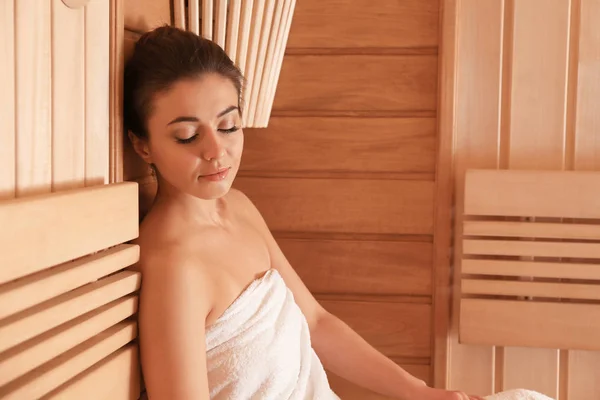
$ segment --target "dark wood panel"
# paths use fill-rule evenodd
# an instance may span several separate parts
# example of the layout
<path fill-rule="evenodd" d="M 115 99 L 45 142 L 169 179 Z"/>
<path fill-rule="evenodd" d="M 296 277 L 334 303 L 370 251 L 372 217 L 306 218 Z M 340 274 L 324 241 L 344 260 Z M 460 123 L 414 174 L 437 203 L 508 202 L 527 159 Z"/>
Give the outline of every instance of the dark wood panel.
<path fill-rule="evenodd" d="M 238 177 L 233 186 L 243 191 L 256 205 L 273 231 L 328 232 L 343 232 L 393 234 L 431 234 L 432 230 L 434 191 L 434 183 L 430 181 L 354 180 L 350 179 L 294 179 Z"/>
<path fill-rule="evenodd" d="M 314 293 L 375 294 L 392 295 L 405 294 L 424 295 L 431 295 L 432 244 L 415 242 L 351 241 L 278 239 L 280 246 L 288 259 L 310 290 Z"/>
<path fill-rule="evenodd" d="M 245 131 L 245 146 L 242 167 L 243 171 L 317 171 L 354 172 L 358 173 L 377 172 L 433 173 L 435 169 L 436 147 L 436 118 L 299 118 L 271 117 L 268 129 L 249 129 Z"/>
<path fill-rule="evenodd" d="M 331 56 L 285 55 L 281 75 L 275 98 L 274 109 L 275 114 L 281 110 L 331 110 L 342 111 L 349 110 L 378 111 L 401 110 L 435 110 L 437 101 L 437 56 L 403 56 L 385 55 L 379 56 L 347 55 Z"/>
<path fill-rule="evenodd" d="M 171 23 L 171 9 L 170 0 L 123 0 L 124 6 L 124 23 L 126 29 L 139 32 L 144 32 L 161 25 Z"/>
<path fill-rule="evenodd" d="M 431 306 L 427 304 L 409 303 L 392 303 L 320 300 L 321 304 L 330 312 L 345 322 L 368 342 L 388 357 L 429 357 L 431 344 Z"/>
<path fill-rule="evenodd" d="M 439 7 L 439 0 L 404 0 L 400 1 L 346 0 L 302 0 L 297 2 L 288 44 L 288 47 L 325 47 L 329 48 L 350 47 L 411 47 L 434 46 L 438 45 Z"/>

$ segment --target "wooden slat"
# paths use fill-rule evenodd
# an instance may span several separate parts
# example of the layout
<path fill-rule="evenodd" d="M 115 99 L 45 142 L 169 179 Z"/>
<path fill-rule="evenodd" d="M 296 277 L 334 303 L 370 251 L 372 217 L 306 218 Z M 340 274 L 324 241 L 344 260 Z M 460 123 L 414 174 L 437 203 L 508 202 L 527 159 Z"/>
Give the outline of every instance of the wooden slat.
<path fill-rule="evenodd" d="M 215 20 L 216 24 L 215 29 L 215 42 L 223 49 L 225 49 L 225 45 L 227 22 L 227 12 L 228 0 L 216 0 L 216 11 Z"/>
<path fill-rule="evenodd" d="M 110 60 L 109 37 L 106 33 L 110 31 L 110 14 L 110 1 L 90 2 L 85 8 L 85 139 L 85 186 L 107 184 L 109 180 L 109 125 L 109 92 L 110 88 L 109 73 Z"/>
<path fill-rule="evenodd" d="M 319 302 L 329 311 L 344 321 L 373 346 L 389 357 L 429 357 L 431 353 L 431 306 L 427 304 L 344 301 L 325 300 Z"/>
<path fill-rule="evenodd" d="M 515 296 L 526 296 L 550 298 L 580 299 L 587 300 L 600 300 L 600 284 L 595 285 L 591 284 L 554 283 L 544 282 L 513 281 L 497 280 L 467 279 L 463 279 L 461 285 L 463 294 L 488 295 Z"/>
<path fill-rule="evenodd" d="M 123 161 L 124 129 L 122 121 L 122 117 L 123 109 L 122 104 L 123 94 L 124 44 L 125 28 L 124 30 L 123 0 L 110 0 L 109 37 L 110 41 L 109 46 L 110 57 L 109 78 L 110 83 L 109 96 L 109 144 L 110 148 L 109 157 L 109 183 L 123 182 Z"/>
<path fill-rule="evenodd" d="M 127 295 L 139 289 L 141 278 L 140 274 L 132 271 L 124 271 L 77 289 L 15 315 L 0 321 L 0 352 L 4 351 L 62 324 L 119 298 Z"/>
<path fill-rule="evenodd" d="M 186 9 L 185 4 L 185 0 L 174 0 L 173 3 L 174 11 L 173 9 L 174 20 L 175 26 L 181 29 L 186 30 L 186 17 L 185 13 Z"/>
<path fill-rule="evenodd" d="M 238 47 L 240 23 L 241 9 L 241 0 L 230 0 L 229 3 L 229 7 L 227 23 L 226 44 L 225 48 L 226 52 L 229 56 L 232 61 L 237 64 L 237 51 Z"/>
<path fill-rule="evenodd" d="M 465 205 L 465 214 L 470 215 L 480 215 L 530 217 L 582 218 L 600 219 L 600 202 L 596 201 L 600 194 L 600 172 L 544 171 L 513 171 L 469 170 L 467 174 L 467 181 Z M 507 192 L 519 195 L 506 196 Z M 541 203 L 539 199 L 545 199 Z"/>
<path fill-rule="evenodd" d="M 4 318 L 50 299 L 115 272 L 133 264 L 139 260 L 139 246 L 135 245 L 124 244 L 99 253 L 57 266 L 0 286 L 0 319 Z"/>
<path fill-rule="evenodd" d="M 90 393 L 94 393 L 94 398 L 105 400 L 138 400 L 140 393 L 140 373 L 138 353 L 138 348 L 136 344 L 130 344 L 112 354 L 87 370 L 46 395 L 42 400 L 82 399 L 89 397 Z"/>
<path fill-rule="evenodd" d="M 15 85 L 15 0 L 7 0 L 0 3 L 0 85 L 3 89 L 0 95 L 0 199 L 14 197 L 16 184 L 16 142 Z"/>
<path fill-rule="evenodd" d="M 243 117 L 243 126 L 247 126 L 248 120 L 248 112 L 251 94 L 254 86 L 255 72 L 257 69 L 257 65 L 263 21 L 263 17 L 265 13 L 265 7 L 271 5 L 274 0 L 254 0 L 254 7 L 251 19 L 251 26 L 248 43 L 247 58 L 245 64 L 245 68 L 242 72 L 246 79 L 244 103 L 243 108 L 244 112 Z M 264 4 L 268 1 L 269 5 Z"/>
<path fill-rule="evenodd" d="M 491 260 L 478 260 L 464 259 L 461 268 L 463 274 L 489 275 L 530 277 L 541 278 L 556 278 L 569 279 L 600 280 L 600 265 L 590 264 L 533 262 L 521 261 Z"/>
<path fill-rule="evenodd" d="M 560 348 L 594 350 L 600 350 L 600 343 L 597 339 L 600 334 L 600 305 L 595 304 L 551 303 L 528 301 L 513 301 L 474 299 L 463 299 L 461 303 L 461 342 L 478 344 L 514 346 L 528 346 L 555 349 Z"/>
<path fill-rule="evenodd" d="M 39 368 L 1 388 L 0 389 L 0 398 L 8 400 L 36 399 L 46 394 L 111 354 L 135 338 L 137 334 L 137 324 L 132 321 L 126 321 L 114 326 L 47 363 Z"/>
<path fill-rule="evenodd" d="M 513 237 L 534 238 L 579 239 L 596 240 L 600 240 L 600 225 L 560 223 L 547 223 L 500 221 L 465 221 L 463 227 L 464 235 L 481 236 Z"/>
<path fill-rule="evenodd" d="M 242 7 L 240 19 L 239 39 L 238 42 L 236 60 L 244 76 L 246 76 L 247 65 L 248 61 L 248 54 L 250 39 L 250 33 L 252 22 L 252 17 L 254 10 L 254 0 L 246 0 L 244 3 L 244 7 Z"/>
<path fill-rule="evenodd" d="M 433 183 L 424 181 L 397 181 L 314 179 L 266 179 L 241 177 L 236 180 L 235 186 L 244 192 L 257 206 L 264 216 L 271 229 L 276 231 L 374 233 L 383 234 L 430 234 L 432 230 L 433 208 Z"/>
<path fill-rule="evenodd" d="M 410 294 L 415 295 L 431 295 L 432 247 L 430 243 L 407 242 L 359 241 L 349 240 L 312 240 L 278 239 L 279 246 L 312 293 L 369 294 L 392 295 Z"/>
<path fill-rule="evenodd" d="M 171 24 L 171 19 L 170 0 L 154 0 L 150 1 L 144 0 L 123 0 L 124 14 L 124 23 L 126 29 L 142 33 L 164 24 Z M 175 0 L 175 4 L 179 1 Z M 177 7 L 174 9 L 177 11 Z"/>
<path fill-rule="evenodd" d="M 434 118 L 359 118 L 277 117 L 270 118 L 268 129 L 246 130 L 242 171 L 291 171 L 309 174 L 313 170 L 361 173 L 371 172 L 376 173 L 433 173 L 435 169 L 436 143 L 436 124 Z M 272 152 L 268 158 L 263 155 L 266 148 L 276 148 L 277 152 Z M 321 160 L 315 165 L 315 159 Z"/>
<path fill-rule="evenodd" d="M 51 1 L 22 0 L 15 3 L 16 25 L 15 45 L 16 57 L 16 89 L 16 131 L 18 136 L 16 158 L 16 195 L 22 196 L 49 192 L 51 190 L 52 170 L 51 79 Z"/>
<path fill-rule="evenodd" d="M 138 223 L 137 184 L 129 182 L 88 188 L 59 193 L 48 194 L 0 203 L 0 218 L 5 228 L 0 231 L 0 249 L 3 254 L 3 267 L 0 271 L 0 284 L 41 270 L 106 248 L 136 238 L 138 234 Z M 36 244 L 35 251 L 32 251 L 31 242 Z M 52 228 L 52 234 L 48 234 L 48 228 Z M 92 229 L 95 234 L 86 234 Z"/>
<path fill-rule="evenodd" d="M 214 9 L 213 4 L 213 0 L 209 1 L 202 1 L 202 25 L 201 32 L 203 37 L 207 39 L 212 40 L 213 36 L 213 13 Z M 192 0 L 196 2 L 200 2 L 202 0 Z"/>
<path fill-rule="evenodd" d="M 131 316 L 137 312 L 138 300 L 136 296 L 129 296 L 114 301 L 72 320 L 33 339 L 9 350 L 0 355 L 0 387 L 47 362 L 74 347 Z"/>
<path fill-rule="evenodd" d="M 526 388 L 543 394 L 553 399 L 558 399 L 559 379 L 559 349 L 511 347 L 503 349 L 505 353 L 504 357 L 503 370 L 496 373 L 502 377 L 502 391 L 509 390 Z M 530 358 L 528 362 L 516 363 L 520 359 L 526 359 L 526 357 Z M 529 365 L 540 366 L 544 368 L 529 368 Z"/>
<path fill-rule="evenodd" d="M 303 0 L 298 2 L 290 39 L 290 48 L 349 48 L 372 47 L 372 48 L 437 46 L 440 4 L 439 0 L 411 0 L 379 2 L 375 7 L 371 0 L 331 0 L 324 2 L 317 0 Z"/>
<path fill-rule="evenodd" d="M 568 400 L 597 400 L 600 393 L 600 353 L 597 351 L 569 351 L 569 357 L 568 396 Z"/>
<path fill-rule="evenodd" d="M 192 0 L 188 2 L 188 18 L 189 16 L 188 25 L 188 30 L 198 35 L 200 34 L 200 6 L 201 0 Z M 208 2 L 212 4 L 212 1 Z"/>
<path fill-rule="evenodd" d="M 473 255 L 508 256 L 550 257 L 585 258 L 591 258 L 595 259 L 600 258 L 600 245 L 596 243 L 549 242 L 531 241 L 526 241 L 482 240 L 466 240 L 463 242 L 464 250 L 464 254 Z"/>
<path fill-rule="evenodd" d="M 283 64 L 281 75 L 277 90 L 278 94 L 273 107 L 275 111 L 284 110 L 333 110 L 337 111 L 352 110 L 378 111 L 391 110 L 435 110 L 437 98 L 437 56 L 405 56 L 383 55 L 377 57 L 360 55 L 326 56 L 287 55 Z"/>

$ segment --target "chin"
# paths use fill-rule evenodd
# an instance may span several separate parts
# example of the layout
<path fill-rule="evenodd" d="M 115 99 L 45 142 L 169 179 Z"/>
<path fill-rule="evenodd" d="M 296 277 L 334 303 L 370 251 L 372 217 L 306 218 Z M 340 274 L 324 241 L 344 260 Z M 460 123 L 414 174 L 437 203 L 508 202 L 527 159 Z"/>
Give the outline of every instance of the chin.
<path fill-rule="evenodd" d="M 206 185 L 207 184 L 203 184 L 191 191 L 191 194 L 198 198 L 208 200 L 212 200 L 221 198 L 225 196 L 230 191 L 232 186 L 230 182 L 219 182 Z"/>

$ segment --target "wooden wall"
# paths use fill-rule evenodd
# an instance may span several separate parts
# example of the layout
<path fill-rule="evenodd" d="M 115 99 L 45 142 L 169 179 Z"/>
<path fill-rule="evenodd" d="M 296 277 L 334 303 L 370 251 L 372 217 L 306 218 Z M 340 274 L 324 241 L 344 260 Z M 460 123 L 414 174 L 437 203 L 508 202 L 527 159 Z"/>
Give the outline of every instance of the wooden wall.
<path fill-rule="evenodd" d="M 96 1 L 77 9 L 68 8 L 61 0 L 42 1 L 32 0 L 3 0 L 0 4 L 0 117 L 0 198 L 17 197 L 90 185 L 109 183 L 109 67 L 110 1 Z"/>
<path fill-rule="evenodd" d="M 465 168 L 567 170 L 600 170 L 600 42 L 600 0 L 447 0 L 449 10 L 448 35 L 456 40 L 457 52 L 449 45 L 443 55 L 447 59 L 443 91 L 453 94 L 445 97 L 446 117 L 454 112 L 454 118 L 444 119 L 443 134 L 453 136 L 443 138 L 444 151 L 454 153 L 454 162 L 448 156 L 442 168 L 455 171 L 456 189 L 456 205 L 459 227 Z M 519 387 L 532 389 L 561 400 L 597 400 L 600 396 L 600 353 L 551 349 L 507 348 L 458 344 L 457 336 L 457 303 L 455 300 L 449 347 L 449 386 L 483 394 Z M 456 257 L 460 256 L 460 230 L 456 229 Z"/>

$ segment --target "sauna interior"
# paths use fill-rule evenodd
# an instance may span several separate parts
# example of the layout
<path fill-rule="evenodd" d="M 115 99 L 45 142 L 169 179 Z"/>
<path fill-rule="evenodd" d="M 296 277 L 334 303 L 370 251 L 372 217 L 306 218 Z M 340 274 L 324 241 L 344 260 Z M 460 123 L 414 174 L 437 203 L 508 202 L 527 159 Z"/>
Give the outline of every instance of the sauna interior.
<path fill-rule="evenodd" d="M 556 400 L 600 400 L 600 0 L 38 0 L 0 0 L 0 399 L 139 399 L 143 389 L 137 344 L 137 294 L 143 278 L 128 267 L 138 261 L 139 249 L 131 243 L 157 189 L 150 169 L 134 152 L 123 130 L 122 93 L 124 63 L 141 34 L 166 23 L 210 37 L 236 56 L 254 90 L 245 95 L 249 113 L 244 122 L 245 147 L 241 168 L 235 183 L 258 207 L 282 250 L 317 300 L 393 361 L 432 386 L 485 396 L 519 387 L 534 390 Z M 331 388 L 344 400 L 388 400 L 330 374 Z"/>

